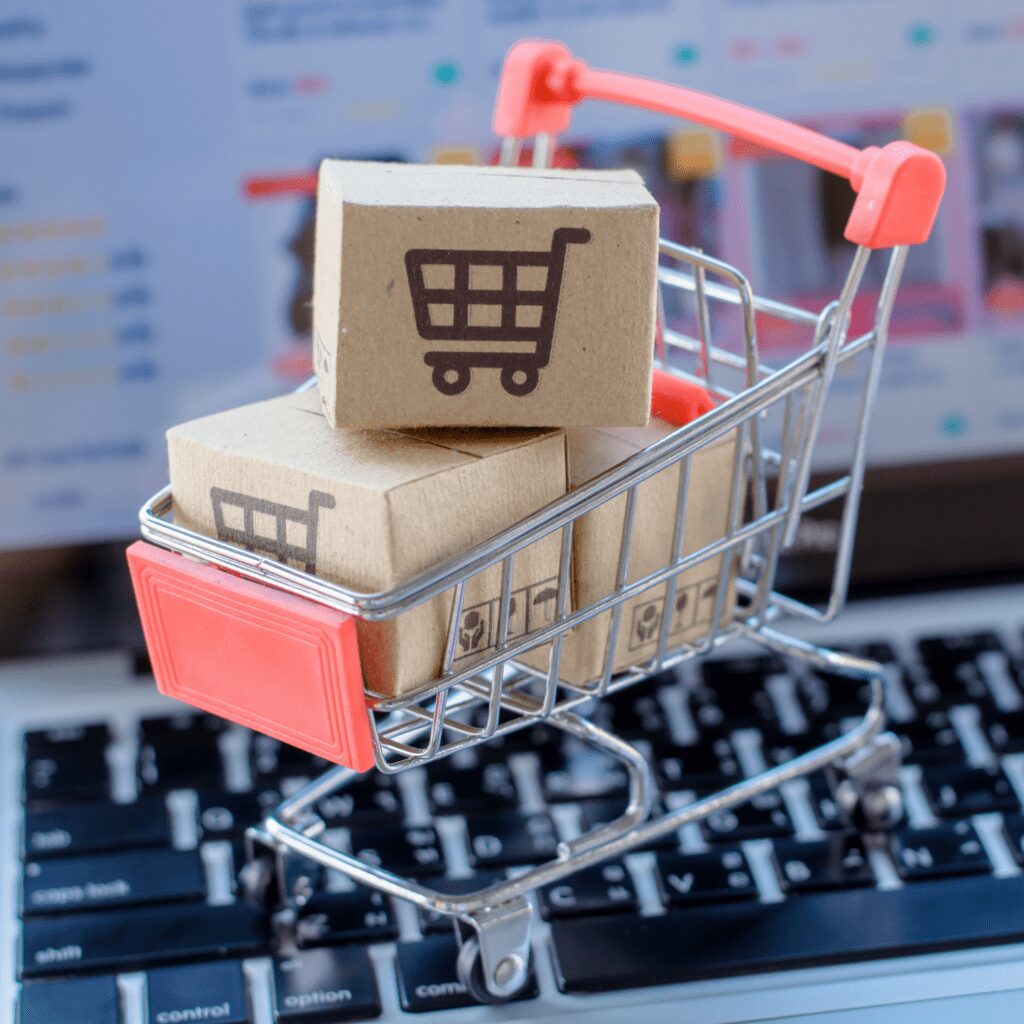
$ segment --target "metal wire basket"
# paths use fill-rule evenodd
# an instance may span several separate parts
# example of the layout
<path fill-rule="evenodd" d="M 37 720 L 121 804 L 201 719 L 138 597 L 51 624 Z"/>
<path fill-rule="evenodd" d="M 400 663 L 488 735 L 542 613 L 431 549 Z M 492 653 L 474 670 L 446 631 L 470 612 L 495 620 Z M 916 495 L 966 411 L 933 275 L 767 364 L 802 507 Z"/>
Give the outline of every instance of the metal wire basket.
<path fill-rule="evenodd" d="M 866 434 L 906 246 L 926 239 L 943 189 L 941 165 L 933 155 L 904 143 L 863 153 L 775 119 L 687 90 L 589 69 L 557 44 L 523 42 L 509 52 L 500 89 L 496 125 L 507 137 L 502 157 L 516 162 L 521 138 L 536 133 L 534 161 L 542 165 L 552 148 L 549 132 L 566 127 L 572 105 L 587 96 L 633 103 L 706 122 L 850 177 L 871 210 L 855 209 L 847 234 L 858 243 L 837 300 L 814 312 L 756 295 L 739 270 L 698 251 L 663 240 L 659 275 L 662 310 L 656 357 L 659 373 L 705 385 L 720 401 L 716 408 L 499 535 L 388 591 L 361 594 L 263 555 L 191 532 L 170 520 L 170 488 L 158 493 L 141 511 L 142 534 L 154 545 L 363 621 L 390 620 L 442 594 L 451 603 L 446 646 L 439 676 L 412 694 L 395 697 L 367 690 L 362 696 L 374 762 L 386 774 L 414 768 L 542 721 L 615 757 L 627 771 L 630 792 L 623 815 L 559 846 L 553 859 L 478 892 L 453 897 L 323 843 L 316 804 L 359 776 L 352 768 L 336 767 L 292 795 L 248 834 L 247 886 L 253 896 L 296 902 L 285 869 L 289 855 L 303 856 L 369 887 L 453 919 L 461 939 L 459 977 L 480 1000 L 510 999 L 526 982 L 530 966 L 531 891 L 765 793 L 794 778 L 828 767 L 840 772 L 848 808 L 879 828 L 899 815 L 898 744 L 884 729 L 883 672 L 878 664 L 800 641 L 777 628 L 784 617 L 821 622 L 835 617 L 845 600 L 865 459 Z M 870 700 L 860 721 L 836 740 L 712 795 L 651 818 L 656 785 L 643 754 L 581 714 L 591 702 L 736 641 L 744 641 L 869 684 Z M 819 609 L 779 590 L 778 566 L 804 515 L 836 504 L 839 526 L 829 600 Z M 582 604 L 571 599 L 574 533 L 586 516 L 617 499 L 624 505 L 614 587 Z M 723 530 L 695 550 L 683 551 L 693 459 L 725 439 L 733 445 Z M 557 535 L 560 553 L 552 611 L 537 628 L 513 628 L 515 561 L 526 546 Z M 644 528 L 637 495 L 646 482 L 667 476 L 675 482 L 675 507 L 671 556 L 651 572 L 630 573 L 635 539 Z M 846 462 L 811 487 L 811 465 L 827 398 L 838 373 L 860 392 Z M 467 583 L 497 566 L 501 581 L 490 643 L 478 657 L 456 658 Z M 599 616 L 608 622 L 602 669 L 588 682 L 568 682 L 559 668 L 570 633 Z M 617 643 L 628 604 L 644 594 L 656 594 L 661 612 L 644 619 L 644 635 L 654 646 L 624 670 L 617 663 Z M 703 626 L 683 642 L 673 635 L 671 610 L 681 605 L 680 579 L 696 568 L 707 581 Z M 848 333 L 852 305 L 870 259 L 889 260 L 871 328 L 854 337 Z M 805 340 L 800 354 L 778 367 L 766 365 L 758 351 L 758 330 L 769 320 L 784 321 Z"/>

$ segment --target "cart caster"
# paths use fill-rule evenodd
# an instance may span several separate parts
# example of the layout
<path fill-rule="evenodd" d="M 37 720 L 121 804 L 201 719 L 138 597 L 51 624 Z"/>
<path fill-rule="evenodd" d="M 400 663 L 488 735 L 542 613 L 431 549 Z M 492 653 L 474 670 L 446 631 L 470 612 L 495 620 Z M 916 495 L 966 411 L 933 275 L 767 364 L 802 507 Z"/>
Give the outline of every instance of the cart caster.
<path fill-rule="evenodd" d="M 471 372 L 468 367 L 440 363 L 433 366 L 432 377 L 433 386 L 441 393 L 450 396 L 458 395 L 467 389 L 471 380 Z"/>
<path fill-rule="evenodd" d="M 515 397 L 523 397 L 535 390 L 539 381 L 539 371 L 536 366 L 528 365 L 507 365 L 501 368 L 500 381 L 503 389 L 509 394 Z"/>
<path fill-rule="evenodd" d="M 846 820 L 859 829 L 867 831 L 881 831 L 897 825 L 903 817 L 903 799 L 898 776 L 901 760 L 901 748 L 899 740 L 892 733 L 882 733 L 840 767 L 843 776 L 836 787 L 836 795 L 840 810 Z"/>
<path fill-rule="evenodd" d="M 477 1001 L 497 1005 L 508 1002 L 521 992 L 528 980 L 529 966 L 518 956 L 513 954 L 499 962 L 493 979 L 494 992 L 486 983 L 479 941 L 473 936 L 463 942 L 459 951 L 456 966 L 459 980 Z"/>

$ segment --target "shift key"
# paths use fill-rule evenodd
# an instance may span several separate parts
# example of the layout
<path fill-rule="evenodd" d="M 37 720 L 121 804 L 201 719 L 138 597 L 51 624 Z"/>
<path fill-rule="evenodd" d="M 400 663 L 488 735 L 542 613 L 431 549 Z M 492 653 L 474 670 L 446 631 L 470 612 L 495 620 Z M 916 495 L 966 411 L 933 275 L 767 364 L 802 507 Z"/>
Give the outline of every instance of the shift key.
<path fill-rule="evenodd" d="M 53 858 L 30 862 L 25 865 L 22 914 L 26 917 L 69 912 L 203 898 L 205 892 L 204 875 L 199 855 L 195 850 L 154 849 L 83 856 Z"/>
<path fill-rule="evenodd" d="M 243 902 L 223 906 L 189 903 L 126 909 L 114 914 L 102 912 L 32 918 L 23 923 L 21 973 L 24 979 L 103 970 L 133 971 L 162 964 L 261 954 L 268 949 L 269 939 L 265 915 Z"/>

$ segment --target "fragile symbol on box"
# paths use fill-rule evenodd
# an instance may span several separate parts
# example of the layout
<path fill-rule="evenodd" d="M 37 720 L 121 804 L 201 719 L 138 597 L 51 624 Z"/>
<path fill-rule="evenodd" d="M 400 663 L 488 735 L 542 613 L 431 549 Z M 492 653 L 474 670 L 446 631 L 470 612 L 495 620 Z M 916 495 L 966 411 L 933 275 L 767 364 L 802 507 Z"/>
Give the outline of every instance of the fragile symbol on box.
<path fill-rule="evenodd" d="M 423 361 L 432 368 L 432 383 L 438 392 L 453 397 L 469 388 L 472 368 L 499 368 L 501 387 L 514 398 L 532 394 L 539 382 L 539 371 L 548 365 L 554 334 L 567 245 L 589 243 L 592 233 L 585 228 L 557 227 L 553 233 L 550 251 L 411 249 L 404 254 L 417 332 L 423 340 L 455 343 L 452 347 L 426 351 Z M 480 342 L 486 346 L 474 351 L 465 351 L 457 343 Z M 515 346 L 499 348 L 498 343 Z"/>
<path fill-rule="evenodd" d="M 553 577 L 542 582 L 518 589 L 510 595 L 508 621 L 508 640 L 514 639 L 550 623 L 554 618 L 557 594 L 557 578 Z M 455 658 L 459 659 L 485 651 L 496 646 L 500 608 L 500 599 L 495 598 L 464 610 L 459 623 Z"/>
<path fill-rule="evenodd" d="M 715 596 L 718 588 L 717 578 L 710 578 L 677 590 L 672 603 L 672 614 L 668 630 L 669 636 L 673 637 L 691 628 L 710 624 Z M 664 598 L 657 598 L 633 606 L 629 650 L 635 651 L 657 640 L 661 627 L 664 603 Z"/>
<path fill-rule="evenodd" d="M 212 486 L 210 493 L 217 535 L 220 540 L 241 546 L 249 550 L 265 552 L 281 562 L 298 562 L 309 573 L 315 573 L 319 509 L 334 509 L 336 502 L 332 495 L 315 490 L 309 492 L 307 509 L 303 509 Z"/>

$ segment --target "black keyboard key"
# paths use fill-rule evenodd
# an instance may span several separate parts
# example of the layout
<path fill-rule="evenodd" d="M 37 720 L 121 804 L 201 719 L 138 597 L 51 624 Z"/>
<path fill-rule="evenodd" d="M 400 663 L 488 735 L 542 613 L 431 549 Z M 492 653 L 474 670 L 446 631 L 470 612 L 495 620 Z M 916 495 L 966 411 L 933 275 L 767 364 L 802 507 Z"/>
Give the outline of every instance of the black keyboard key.
<path fill-rule="evenodd" d="M 792 835 L 793 827 L 781 797 L 777 792 L 769 792 L 756 797 L 749 803 L 741 804 L 731 809 L 714 813 L 701 821 L 701 829 L 706 839 L 711 842 L 725 841 L 730 842 L 760 838 L 771 838 Z"/>
<path fill-rule="evenodd" d="M 25 800 L 31 805 L 48 805 L 87 800 L 102 800 L 109 797 L 109 772 L 106 760 L 106 750 L 111 738 L 107 725 L 94 724 L 25 733 Z"/>
<path fill-rule="evenodd" d="M 658 853 L 656 861 L 656 875 L 663 903 L 669 906 L 689 906 L 758 898 L 758 891 L 745 856 L 739 848 L 697 853 Z"/>
<path fill-rule="evenodd" d="M 431 812 L 435 814 L 469 814 L 501 808 L 514 808 L 518 800 L 511 770 L 507 763 L 498 760 L 478 766 L 450 766 L 443 763 L 428 771 L 428 792 Z"/>
<path fill-rule="evenodd" d="M 998 769 L 949 765 L 925 765 L 922 769 L 922 781 L 930 803 L 936 815 L 948 818 L 961 818 L 976 814 L 1000 811 L 1013 812 L 1020 810 L 1020 803 L 1007 777 Z"/>
<path fill-rule="evenodd" d="M 664 708 L 660 702 L 656 691 L 649 684 L 630 687 L 605 699 L 595 711 L 595 723 L 621 736 L 628 737 L 638 737 L 659 736 L 668 733 L 669 727 Z"/>
<path fill-rule="evenodd" d="M 584 869 L 572 874 L 562 881 L 546 887 L 539 892 L 542 912 L 546 919 L 580 915 L 637 912 L 639 904 L 636 891 L 631 875 L 622 862 L 609 862 Z"/>
<path fill-rule="evenodd" d="M 807 841 L 775 841 L 776 857 L 786 888 L 794 892 L 803 892 L 873 885 L 875 880 L 863 843 L 855 833 L 836 833 L 823 840 Z"/>
<path fill-rule="evenodd" d="M 231 839 L 243 835 L 247 828 L 258 823 L 281 802 L 282 797 L 279 791 L 270 788 L 244 792 L 231 792 L 223 790 L 197 792 L 198 808 L 198 823 L 203 840 Z"/>
<path fill-rule="evenodd" d="M 809 729 L 800 733 L 786 733 L 781 730 L 769 729 L 762 729 L 762 752 L 769 765 L 783 764 L 836 738 L 841 733 L 841 718 L 837 717 L 832 720 L 825 719 L 812 723 Z"/>
<path fill-rule="evenodd" d="M 558 767 L 545 772 L 543 778 L 543 790 L 545 799 L 549 802 L 562 802 L 598 797 L 625 796 L 628 792 L 628 776 L 621 763 L 598 751 L 573 746 L 562 759 Z"/>
<path fill-rule="evenodd" d="M 357 941 L 386 941 L 397 938 L 398 930 L 388 898 L 378 891 L 360 888 L 351 891 L 315 893 L 301 910 L 296 927 L 297 944 L 302 948 L 332 945 Z"/>
<path fill-rule="evenodd" d="M 321 816 L 328 828 L 345 827 L 353 823 L 400 824 L 404 813 L 401 797 L 393 777 L 374 772 L 353 780 L 342 789 L 318 801 L 315 810 Z"/>
<path fill-rule="evenodd" d="M 253 733 L 250 749 L 250 770 L 255 785 L 269 785 L 285 778 L 303 778 L 318 775 L 331 766 L 328 762 L 318 756 L 262 734 Z"/>
<path fill-rule="evenodd" d="M 360 826 L 351 828 L 351 849 L 355 856 L 376 866 L 382 866 L 398 874 L 415 875 L 440 874 L 445 870 L 445 862 L 436 832 L 431 826 L 405 827 L 398 826 L 384 826 L 378 827 Z"/>
<path fill-rule="evenodd" d="M 193 850 L 152 849 L 45 859 L 26 863 L 24 873 L 22 913 L 25 917 L 68 912 L 203 898 L 205 891 L 204 874 L 198 852 Z"/>
<path fill-rule="evenodd" d="M 160 749 L 178 746 L 203 745 L 216 741 L 216 737 L 225 730 L 227 724 L 225 720 L 209 714 L 187 712 L 183 712 L 170 716 L 150 717 L 142 719 L 139 724 L 139 737 L 140 745 L 152 745 Z"/>
<path fill-rule="evenodd" d="M 204 716 L 184 716 L 179 720 L 193 723 L 188 727 L 179 729 L 165 728 L 166 720 L 160 720 L 161 728 L 144 727 L 140 743 L 137 768 L 139 784 L 143 790 L 152 789 L 163 791 L 178 788 L 217 789 L 224 785 L 223 764 L 219 743 L 222 729 L 204 727 L 207 721 L 220 722 L 216 719 L 207 720 Z"/>
<path fill-rule="evenodd" d="M 589 832 L 618 818 L 623 814 L 626 806 L 625 798 L 601 798 L 580 801 L 579 806 L 580 817 L 579 822 L 581 832 Z M 668 849 L 678 848 L 678 834 L 673 831 L 637 848 L 637 850 Z M 655 806 L 652 810 L 652 818 L 661 813 L 659 807 Z"/>
<path fill-rule="evenodd" d="M 130 804 L 115 804 L 107 802 L 95 802 L 67 805 L 60 808 L 26 813 L 23 850 L 26 858 L 40 858 L 59 855 L 103 852 L 121 849 L 133 849 L 171 845 L 170 823 L 162 795 L 142 798 Z"/>
<path fill-rule="evenodd" d="M 945 710 L 937 709 L 928 712 L 916 720 L 895 725 L 894 729 L 901 741 L 904 760 L 914 763 L 944 763 L 951 764 L 964 763 L 965 752 Z"/>
<path fill-rule="evenodd" d="M 216 1021 L 220 1024 L 247 1024 L 250 1020 L 247 1004 L 243 974 L 240 962 L 232 960 L 158 969 L 149 972 L 147 982 L 147 997 L 149 1021 Z"/>
<path fill-rule="evenodd" d="M 458 944 L 453 936 L 434 936 L 414 942 L 404 942 L 397 945 L 396 965 L 401 1005 L 407 1012 L 426 1013 L 476 1005 L 476 1001 L 459 979 L 456 968 Z M 515 1002 L 537 997 L 536 981 L 532 974 L 523 991 L 515 997 Z"/>
<path fill-rule="evenodd" d="M 119 996 L 115 976 L 109 975 L 89 978 L 27 983 L 21 991 L 19 1024 L 119 1024 Z"/>
<path fill-rule="evenodd" d="M 559 840 L 553 822 L 547 814 L 540 813 L 528 814 L 512 811 L 478 815 L 467 818 L 470 862 L 477 868 L 489 868 L 540 863 L 555 857 Z"/>
<path fill-rule="evenodd" d="M 986 737 L 995 754 L 1002 755 L 1024 752 L 1024 710 L 1005 712 L 983 717 L 982 722 Z"/>
<path fill-rule="evenodd" d="M 848 824 L 845 819 L 836 795 L 831 774 L 826 772 L 817 772 L 807 777 L 810 798 L 818 827 L 824 830 L 843 828 Z"/>
<path fill-rule="evenodd" d="M 768 676 L 785 673 L 785 664 L 775 655 L 765 655 L 717 660 L 706 662 L 702 665 L 702 685 L 695 689 L 691 697 L 692 712 L 697 723 L 713 725 L 727 722 L 729 727 L 778 722 L 774 705 L 765 687 Z"/>
<path fill-rule="evenodd" d="M 449 895 L 464 895 L 485 889 L 498 882 L 505 880 L 506 876 L 502 872 L 492 871 L 479 871 L 469 877 L 431 879 L 431 887 L 442 893 Z M 450 916 L 431 910 L 419 909 L 421 931 L 425 934 L 453 934 L 454 919 Z"/>
<path fill-rule="evenodd" d="M 382 1010 L 372 964 L 365 949 L 352 948 L 308 950 L 273 962 L 275 1017 L 280 1024 L 325 1024 L 378 1017 Z"/>
<path fill-rule="evenodd" d="M 1019 690 L 1019 681 L 1014 673 L 1001 641 L 991 632 L 922 638 L 918 645 L 920 654 L 930 677 L 951 703 L 969 701 L 985 704 L 993 701 L 993 695 L 986 682 L 981 666 L 984 661 L 996 657 L 1009 675 L 1011 685 Z"/>
<path fill-rule="evenodd" d="M 1024 813 L 1004 815 L 1004 833 L 1013 854 L 1018 863 L 1024 866 Z"/>
<path fill-rule="evenodd" d="M 552 921 L 551 928 L 557 983 L 562 992 L 615 990 L 747 974 L 1016 942 L 1024 940 L 1024 920 L 1019 909 L 1024 899 L 1024 875 L 1011 878 L 968 878 L 884 892 L 870 887 L 804 894 L 772 904 L 749 901 L 687 909 L 651 917 L 621 915 L 605 918 L 575 918 Z"/>
<path fill-rule="evenodd" d="M 982 844 L 970 822 L 962 821 L 929 828 L 909 829 L 894 835 L 891 842 L 894 855 L 900 875 L 907 880 L 917 880 L 991 872 L 991 864 Z"/>
<path fill-rule="evenodd" d="M 257 955 L 269 945 L 264 913 L 241 902 L 224 906 L 187 903 L 126 909 L 115 913 L 101 912 L 31 918 L 24 922 L 22 930 L 22 977 L 29 978 L 110 969 L 121 971 L 139 970 L 152 965 L 234 956 Z"/>
<path fill-rule="evenodd" d="M 870 702 L 870 683 L 864 680 L 825 671 L 816 671 L 798 680 L 796 691 L 797 699 L 809 723 L 838 722 L 843 719 L 861 717 L 865 712 Z"/>
<path fill-rule="evenodd" d="M 722 736 L 692 744 L 680 745 L 665 737 L 652 743 L 657 778 L 662 788 L 669 791 L 722 788 L 741 778 L 740 766 L 731 742 L 726 737 Z"/>

